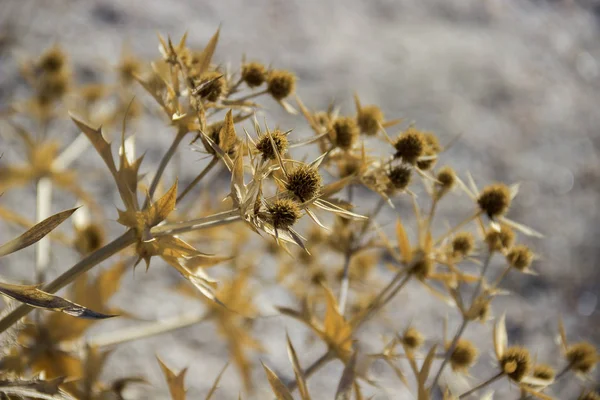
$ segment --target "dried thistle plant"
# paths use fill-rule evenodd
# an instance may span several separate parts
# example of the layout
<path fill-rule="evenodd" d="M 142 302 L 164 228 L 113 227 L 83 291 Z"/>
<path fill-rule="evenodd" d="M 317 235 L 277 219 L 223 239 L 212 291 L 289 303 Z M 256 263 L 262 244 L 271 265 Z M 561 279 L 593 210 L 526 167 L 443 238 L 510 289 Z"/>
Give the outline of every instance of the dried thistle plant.
<path fill-rule="evenodd" d="M 286 378 L 263 363 L 266 379 L 276 399 L 293 399 L 296 389 L 303 400 L 311 399 L 310 378 L 329 362 L 341 362 L 345 368 L 335 385 L 336 399 L 364 398 L 365 387 L 377 388 L 378 379 L 370 364 L 381 359 L 419 400 L 482 397 L 483 389 L 502 379 L 516 387 L 521 399 L 551 399 L 555 385 L 571 376 L 588 377 L 600 359 L 595 347 L 588 342 L 569 343 L 561 321 L 559 327 L 564 365 L 539 364 L 526 347 L 508 345 L 504 316 L 495 319 L 493 341 L 496 373 L 460 391 L 452 380 L 475 372 L 486 351 L 463 335 L 472 323 L 490 324 L 494 298 L 505 293 L 501 286 L 507 274 L 534 273 L 536 256 L 529 246 L 516 240 L 516 233 L 539 238 L 538 232 L 508 218 L 518 187 L 495 182 L 480 190 L 469 174 L 466 184 L 449 165 L 438 167 L 449 145 L 442 145 L 436 135 L 409 124 L 394 139 L 386 132 L 403 120 L 387 120 L 378 105 L 363 105 L 358 95 L 354 95 L 355 113 L 342 115 L 334 103 L 325 110 L 311 111 L 299 98 L 300 87 L 293 71 L 271 68 L 258 61 L 243 60 L 236 71 L 213 61 L 219 37 L 218 30 L 201 51 L 188 47 L 186 34 L 177 43 L 159 36 L 160 58 L 147 64 L 125 51 L 116 69 L 116 84 L 77 85 L 67 55 L 60 47 L 52 47 L 35 60 L 22 64 L 22 73 L 31 90 L 28 99 L 15 99 L 9 112 L 2 113 L 8 130 L 24 143 L 26 163 L 13 164 L 2 159 L 0 186 L 4 192 L 33 184 L 36 188 L 37 213 L 32 219 L 1 206 L 1 219 L 25 228 L 26 233 L 0 247 L 0 257 L 36 245 L 35 281 L 28 284 L 0 283 L 0 293 L 22 304 L 8 304 L 0 319 L 0 331 L 5 339 L 0 370 L 0 397 L 54 399 L 125 399 L 127 385 L 148 383 L 134 373 L 109 383 L 100 377 L 114 346 L 201 323 L 214 324 L 220 336 L 209 340 L 224 340 L 248 396 L 264 385 L 254 381 L 255 353 L 269 351 L 269 343 L 253 332 L 253 322 L 261 317 L 252 285 L 284 289 L 299 306 L 276 305 L 279 313 L 307 326 L 327 350 L 305 369 L 289 336 L 286 344 L 295 378 Z M 176 291 L 199 301 L 200 311 L 154 322 L 138 322 L 136 327 L 98 336 L 85 333 L 102 319 L 131 313 L 108 305 L 111 296 L 119 291 L 122 276 L 143 260 L 148 270 L 152 260 L 170 265 L 184 278 Z M 407 285 L 418 285 L 460 317 L 460 326 L 450 338 L 425 335 L 411 323 L 400 327 L 375 352 L 367 353 L 361 345 L 363 327 L 384 325 L 386 308 Z M 121 200 L 117 213 L 123 233 L 105 244 L 108 220 L 100 205 L 83 187 L 93 171 L 68 168 L 92 146 L 105 165 L 105 170 Z M 173 140 L 156 166 L 146 164 L 143 156 L 136 158 L 135 138 L 127 127 L 149 111 L 133 98 L 133 91 L 141 88 L 156 106 L 150 112 L 162 119 Z M 187 137 L 193 148 L 210 159 L 189 183 L 166 175 Z M 296 132 L 257 118 L 265 96 L 299 118 L 312 132 L 310 137 L 296 138 Z M 441 235 L 434 235 L 438 206 L 463 191 L 472 212 Z M 81 260 L 46 284 L 52 243 L 77 250 Z M 185 400 L 186 368 L 176 374 L 158 359 L 172 399 Z M 54 186 L 84 206 L 50 215 Z M 53 132 L 54 121 L 69 117 L 80 134 L 70 144 Z M 394 241 L 385 234 L 378 216 L 386 206 L 397 214 Z M 371 210 L 357 212 L 354 191 L 361 187 L 375 201 Z M 207 179 L 215 169 L 227 174 L 231 182 L 226 189 Z M 54 230 L 73 214 L 75 239 Z M 120 255 L 121 259 L 94 276 L 86 274 L 103 261 Z M 277 273 L 268 275 L 259 267 L 264 256 L 276 265 Z M 299 149 L 319 152 L 312 162 L 293 157 Z M 218 373 L 205 399 L 213 398 L 225 369 Z M 107 134 L 120 127 L 118 145 L 113 147 Z M 579 399 L 598 399 L 598 394 L 585 388 Z M 68 300 L 53 293 L 69 285 Z M 501 259 L 505 267 L 496 272 L 491 259 Z M 374 142 L 385 151 L 383 155 L 370 150 Z M 423 186 L 426 195 L 416 197 L 416 186 Z M 392 277 L 381 271 L 385 260 Z M 45 311 L 30 315 L 33 306 Z M 228 249 L 213 255 L 212 249 Z"/>

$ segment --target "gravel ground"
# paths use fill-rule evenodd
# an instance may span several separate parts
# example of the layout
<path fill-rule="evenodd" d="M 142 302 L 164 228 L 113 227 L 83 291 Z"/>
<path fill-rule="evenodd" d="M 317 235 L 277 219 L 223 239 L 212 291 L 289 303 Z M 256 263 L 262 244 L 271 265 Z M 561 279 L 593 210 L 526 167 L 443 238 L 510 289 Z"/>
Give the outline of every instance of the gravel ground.
<path fill-rule="evenodd" d="M 462 138 L 443 156 L 463 175 L 469 170 L 480 185 L 496 180 L 521 183 L 520 194 L 509 216 L 546 234 L 543 240 L 531 242 L 541 256 L 535 267 L 542 275 L 535 277 L 510 276 L 506 286 L 520 295 L 496 301 L 493 313 L 508 312 L 509 338 L 529 346 L 543 361 L 556 362 L 559 356 L 553 343 L 557 314 L 563 313 L 572 340 L 587 338 L 600 345 L 600 309 L 597 305 L 600 291 L 599 236 L 600 113 L 596 110 L 600 101 L 600 5 L 597 1 L 427 0 L 328 1 L 298 0 L 215 1 L 149 0 L 57 1 L 0 0 L 3 20 L 14 30 L 16 43 L 0 59 L 0 106 L 24 91 L 14 62 L 9 61 L 8 53 L 34 55 L 56 42 L 68 50 L 80 74 L 91 68 L 116 63 L 124 40 L 139 55 L 149 59 L 157 55 L 156 31 L 178 38 L 187 29 L 191 47 L 200 48 L 220 24 L 222 29 L 216 59 L 237 62 L 243 54 L 298 72 L 300 96 L 314 109 L 324 108 L 334 98 L 345 112 L 353 112 L 352 93 L 356 90 L 364 101 L 381 105 L 387 116 L 415 120 L 420 127 L 437 132 L 446 143 L 459 134 Z M 207 324 L 123 346 L 113 353 L 107 379 L 135 371 L 147 376 L 152 385 L 131 390 L 131 398 L 165 399 L 167 392 L 154 357 L 155 352 L 176 369 L 188 366 L 189 399 L 201 398 L 225 361 L 225 347 L 212 337 L 217 333 Z M 114 302 L 146 319 L 167 317 L 195 306 L 165 289 L 179 278 L 157 265 L 146 274 L 128 275 Z M 439 336 L 444 311 L 434 302 L 421 302 L 422 291 L 415 287 L 401 296 L 390 316 L 398 328 L 411 319 L 431 336 Z M 290 375 L 285 349 L 285 329 L 298 344 L 304 341 L 305 331 L 288 319 L 272 318 L 255 324 L 261 338 L 268 338 L 271 351 L 261 359 Z M 140 148 L 147 151 L 148 164 L 160 156 L 170 141 L 166 128 L 159 133 L 152 121 L 143 121 L 137 128 Z M 332 398 L 340 368 L 332 364 L 310 382 L 316 399 Z M 32 262 L 32 253 L 2 260 L 4 274 L 12 279 L 30 277 L 30 270 L 23 271 L 22 262 Z M 309 132 L 302 120 L 281 114 L 274 103 L 267 112 L 271 119 L 296 130 L 300 137 Z M 235 399 L 240 388 L 232 369 L 225 376 L 218 398 Z M 389 394 L 375 399 L 411 398 L 394 384 L 387 372 L 380 371 Z M 20 194 L 6 193 L 2 202 L 34 210 L 34 203 Z M 92 185 L 107 206 L 117 203 L 108 182 Z M 53 254 L 55 271 L 61 271 L 75 259 L 71 252 Z M 466 336 L 489 347 L 491 336 L 486 329 L 475 329 Z M 323 350 L 310 345 L 301 351 L 302 363 L 307 364 Z M 499 399 L 517 398 L 517 391 L 504 384 L 497 386 Z M 448 219 L 469 212 L 460 203 L 443 210 Z M 257 369 L 254 378 L 260 388 L 256 398 L 265 398 L 263 373 Z M 109 321 L 99 331 L 132 324 L 127 321 Z M 474 371 L 473 383 L 486 376 L 485 372 Z M 184 160 L 197 161 L 197 154 L 184 153 Z M 96 156 L 84 162 L 102 168 Z M 13 157 L 12 148 L 5 144 L 6 157 Z M 555 393 L 559 399 L 568 398 L 566 392 Z M 458 319 L 450 314 L 451 329 Z M 260 298 L 266 308 L 270 301 Z M 184 171 L 189 178 L 196 172 Z"/>

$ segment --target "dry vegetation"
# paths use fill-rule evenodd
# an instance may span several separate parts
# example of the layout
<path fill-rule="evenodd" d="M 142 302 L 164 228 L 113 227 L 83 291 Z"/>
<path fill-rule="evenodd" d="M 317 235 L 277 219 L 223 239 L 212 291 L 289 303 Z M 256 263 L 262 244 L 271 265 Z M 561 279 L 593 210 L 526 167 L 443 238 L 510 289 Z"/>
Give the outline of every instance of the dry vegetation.
<path fill-rule="evenodd" d="M 252 378 L 255 353 L 269 350 L 269 345 L 253 335 L 252 323 L 258 315 L 249 281 L 264 287 L 279 286 L 296 299 L 297 307 L 278 307 L 278 312 L 308 327 L 328 349 L 310 365 L 302 366 L 291 339 L 287 338 L 288 351 L 295 378 L 287 379 L 274 371 L 284 366 L 262 365 L 276 399 L 322 398 L 311 391 L 309 379 L 328 363 L 341 362 L 345 367 L 337 385 L 336 399 L 362 399 L 365 388 L 376 393 L 379 380 L 370 365 L 382 360 L 418 399 L 492 398 L 491 385 L 500 379 L 512 382 L 516 399 L 553 399 L 553 387 L 567 380 L 583 378 L 578 399 L 600 399 L 586 379 L 600 358 L 593 344 L 571 342 L 559 319 L 555 327 L 564 361 L 556 366 L 537 363 L 537 356 L 507 338 L 504 316 L 492 316 L 494 297 L 508 294 L 502 286 L 506 274 L 534 274 L 536 253 L 518 239 L 541 234 L 509 218 L 511 202 L 517 201 L 518 186 L 494 182 L 479 189 L 470 174 L 462 179 L 442 159 L 451 143 L 441 144 L 435 134 L 384 116 L 379 106 L 366 104 L 356 94 L 354 114 L 342 115 L 333 103 L 326 111 L 312 111 L 296 94 L 295 73 L 244 60 L 233 70 L 212 61 L 218 38 L 218 31 L 201 51 L 187 48 L 185 36 L 177 43 L 159 37 L 162 58 L 146 64 L 130 54 L 123 54 L 114 84 L 79 85 L 73 80 L 67 56 L 58 45 L 22 65 L 22 74 L 30 88 L 30 98 L 16 100 L 2 115 L 6 132 L 23 143 L 24 163 L 2 164 L 0 171 L 0 189 L 7 192 L 35 184 L 37 197 L 36 223 L 18 210 L 1 209 L 5 221 L 22 226 L 25 233 L 0 247 L 1 257 L 36 244 L 35 281 L 28 285 L 0 282 L 0 292 L 15 301 L 7 302 L 0 320 L 3 341 L 0 384 L 0 398 L 79 399 L 125 399 L 127 386 L 148 384 L 134 373 L 111 382 L 101 381 L 102 370 L 114 346 L 203 322 L 215 324 L 220 336 L 210 340 L 227 342 L 230 359 L 246 389 L 239 398 L 250 398 L 257 383 Z M 136 316 L 108 305 L 125 272 L 141 264 L 146 267 L 164 261 L 183 277 L 175 295 L 191 296 L 201 304 L 201 313 L 186 313 L 158 323 L 139 322 L 139 327 L 96 337 L 85 335 L 88 328 L 106 318 Z M 406 285 L 420 285 L 444 307 L 462 317 L 458 329 L 436 344 L 411 324 L 382 341 L 376 353 L 362 351 L 358 334 L 367 325 L 378 327 L 386 307 Z M 115 184 L 120 198 L 117 222 L 123 226 L 122 236 L 105 238 L 107 221 L 102 205 L 82 188 L 81 182 L 92 177 L 85 169 L 69 169 L 75 159 L 89 155 L 90 144 L 106 165 L 105 172 Z M 128 127 L 147 112 L 159 114 L 174 138 L 157 166 L 145 165 Z M 473 324 L 492 324 L 496 372 L 464 388 L 464 377 L 469 375 L 484 350 L 463 336 Z M 297 138 L 292 131 L 257 116 L 264 97 L 270 97 L 291 114 L 304 119 L 315 135 Z M 187 142 L 205 155 L 204 163 L 185 167 L 198 169 L 197 177 L 189 182 L 173 181 L 164 173 Z M 438 237 L 432 234 L 440 202 L 469 201 L 473 212 Z M 46 284 L 51 246 L 69 246 L 81 255 L 80 261 Z M 380 228 L 378 213 L 400 201 L 411 205 L 412 215 L 398 213 L 395 238 L 388 238 Z M 185 399 L 185 369 L 176 374 L 159 359 L 172 399 Z M 53 129 L 55 121 L 69 116 L 81 134 L 69 143 Z M 79 207 L 50 216 L 53 197 L 77 197 Z M 353 207 L 355 190 L 370 191 L 373 208 L 360 215 Z M 223 170 L 231 177 L 227 192 L 218 192 L 210 171 Z M 267 256 L 276 261 L 277 273 L 265 275 L 258 267 Z M 133 93 L 141 87 L 157 106 L 147 110 Z M 53 230 L 70 217 L 75 231 L 72 237 Z M 92 276 L 87 272 L 110 257 L 113 265 Z M 226 243 L 227 254 L 208 254 L 215 242 Z M 293 158 L 291 153 L 311 154 L 316 148 L 320 154 L 312 160 Z M 225 365 L 205 399 L 215 397 Z M 69 285 L 68 300 L 52 294 Z M 492 258 L 506 260 L 501 270 L 491 267 Z M 417 197 L 411 189 L 420 184 L 428 195 Z M 386 154 L 369 150 L 378 141 Z M 107 138 L 118 130 L 112 147 Z M 402 221 L 416 221 L 410 228 Z"/>

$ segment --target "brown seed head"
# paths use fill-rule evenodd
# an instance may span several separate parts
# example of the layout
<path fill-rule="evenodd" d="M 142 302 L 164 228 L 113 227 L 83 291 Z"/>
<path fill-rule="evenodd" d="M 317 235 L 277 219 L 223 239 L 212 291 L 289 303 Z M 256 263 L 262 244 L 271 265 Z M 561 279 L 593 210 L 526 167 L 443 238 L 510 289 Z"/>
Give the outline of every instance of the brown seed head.
<path fill-rule="evenodd" d="M 450 357 L 450 362 L 451 366 L 454 371 L 465 371 L 471 367 L 476 361 L 478 356 L 478 351 L 473 343 L 465 339 L 460 339 L 457 343 L 455 348 Z"/>
<path fill-rule="evenodd" d="M 456 175 L 454 171 L 451 167 L 445 166 L 438 171 L 436 178 L 438 182 L 438 186 L 439 186 L 443 189 L 448 190 L 452 188 L 456 181 Z"/>
<path fill-rule="evenodd" d="M 308 165 L 303 164 L 289 173 L 286 185 L 286 189 L 291 192 L 303 202 L 308 201 L 312 199 L 319 194 L 321 187 L 321 177 L 317 169 Z"/>
<path fill-rule="evenodd" d="M 311 274 L 311 283 L 314 285 L 320 285 L 321 283 L 326 281 L 326 277 L 325 273 L 321 270 L 317 270 Z"/>
<path fill-rule="evenodd" d="M 474 247 L 474 238 L 472 234 L 468 232 L 461 232 L 456 234 L 452 241 L 451 245 L 452 249 L 453 255 L 456 256 L 464 257 L 470 254 Z"/>
<path fill-rule="evenodd" d="M 419 160 L 417 162 L 417 167 L 422 170 L 428 170 L 432 168 L 435 164 L 437 160 L 434 156 L 435 156 L 443 149 L 439 143 L 437 136 L 431 132 L 424 132 L 423 135 L 427 146 L 425 151 L 423 155 L 431 158 Z"/>
<path fill-rule="evenodd" d="M 572 370 L 578 373 L 586 374 L 590 372 L 600 360 L 595 346 L 587 342 L 579 342 L 568 347 L 566 357 Z"/>
<path fill-rule="evenodd" d="M 273 160 L 277 158 L 272 144 L 268 134 L 265 133 L 259 137 L 258 141 L 256 145 L 257 150 L 261 153 L 265 159 Z M 288 140 L 286 135 L 279 129 L 275 129 L 274 131 L 270 133 L 272 139 L 276 149 L 279 154 L 284 155 L 288 148 Z"/>
<path fill-rule="evenodd" d="M 267 81 L 268 86 L 267 89 L 270 94 L 277 100 L 281 100 L 292 94 L 295 90 L 296 79 L 295 75 L 291 72 L 284 70 L 273 70 L 268 74 Z"/>
<path fill-rule="evenodd" d="M 217 71 L 213 71 L 207 73 L 202 76 L 201 80 L 200 85 L 204 85 L 197 93 L 200 97 L 205 99 L 211 102 L 215 102 L 226 93 L 227 89 L 225 78 L 224 79 L 223 74 Z"/>
<path fill-rule="evenodd" d="M 265 67 L 262 63 L 256 62 L 250 62 L 242 66 L 241 77 L 248 87 L 252 88 L 257 87 L 261 85 L 265 82 L 266 78 L 266 71 Z"/>
<path fill-rule="evenodd" d="M 434 267 L 433 261 L 429 258 L 424 256 L 422 257 L 418 257 L 413 263 L 410 269 L 410 273 L 415 275 L 414 276 L 418 279 L 422 281 L 427 279 L 433 271 Z"/>
<path fill-rule="evenodd" d="M 534 365 L 533 373 L 533 377 L 544 380 L 553 380 L 556 374 L 554 369 L 550 366 L 546 364 L 539 364 L 535 366 Z"/>
<path fill-rule="evenodd" d="M 504 215 L 507 211 L 511 202 L 511 197 L 510 190 L 505 184 L 495 184 L 485 187 L 479 195 L 477 202 L 481 211 L 485 212 L 490 218 L 498 217 Z"/>
<path fill-rule="evenodd" d="M 37 90 L 37 94 L 39 101 L 43 104 L 47 104 L 54 100 L 59 100 L 67 93 L 68 89 L 68 75 L 61 73 L 50 75 L 45 77 L 39 81 L 39 86 Z"/>
<path fill-rule="evenodd" d="M 490 251 L 502 252 L 510 248 L 513 244 L 515 239 L 515 235 L 512 229 L 505 225 L 501 225 L 500 230 L 491 229 L 487 232 L 485 237 L 485 241 L 488 245 Z"/>
<path fill-rule="evenodd" d="M 340 148 L 344 150 L 349 150 L 356 142 L 358 138 L 359 134 L 359 128 L 357 124 L 355 119 L 351 117 L 339 117 L 332 123 L 332 128 L 335 138 L 335 144 Z"/>
<path fill-rule="evenodd" d="M 300 208 L 296 202 L 290 199 L 276 199 L 273 203 L 268 205 L 268 213 L 273 225 L 277 229 L 285 229 L 295 224 L 301 216 Z"/>
<path fill-rule="evenodd" d="M 516 245 L 509 251 L 506 257 L 508 263 L 514 268 L 520 271 L 523 271 L 528 268 L 531 264 L 534 258 L 534 254 L 527 246 L 523 245 Z"/>
<path fill-rule="evenodd" d="M 423 345 L 424 341 L 424 337 L 418 330 L 413 327 L 408 327 L 404 332 L 401 338 L 402 343 L 407 350 L 414 351 Z"/>
<path fill-rule="evenodd" d="M 392 185 L 395 190 L 402 190 L 407 187 L 411 180 L 411 174 L 412 172 L 410 168 L 403 166 L 396 166 L 391 169 L 388 173 L 388 177 Z"/>
<path fill-rule="evenodd" d="M 66 63 L 66 55 L 59 47 L 53 47 L 42 54 L 42 55 L 38 61 L 37 66 L 41 71 L 49 74 L 53 74 L 58 73 L 62 70 Z"/>
<path fill-rule="evenodd" d="M 519 382 L 528 374 L 531 369 L 531 358 L 527 349 L 518 346 L 514 346 L 507 349 L 500 360 L 500 366 L 503 372 L 511 379 L 517 382 Z"/>
<path fill-rule="evenodd" d="M 399 135 L 394 144 L 396 151 L 395 157 L 401 159 L 405 162 L 411 164 L 416 164 L 418 158 L 424 155 L 427 145 L 426 140 L 422 132 L 413 127 L 409 127 L 406 131 Z"/>
<path fill-rule="evenodd" d="M 84 254 L 88 254 L 98 249 L 103 245 L 105 240 L 105 235 L 100 225 L 94 224 L 88 224 L 83 228 L 77 230 L 77 236 L 75 240 L 75 247 L 80 253 Z"/>
<path fill-rule="evenodd" d="M 592 391 L 584 391 L 578 398 L 578 400 L 600 400 L 600 395 L 598 392 Z"/>
<path fill-rule="evenodd" d="M 357 122 L 361 132 L 362 133 L 368 136 L 372 136 L 376 135 L 380 128 L 380 124 L 384 123 L 384 115 L 380 108 L 374 105 L 368 105 L 363 107 L 358 111 L 357 118 Z"/>
<path fill-rule="evenodd" d="M 117 67 L 121 81 L 126 84 L 132 83 L 135 75 L 141 71 L 141 66 L 138 60 L 132 57 L 128 57 L 121 61 L 121 62 Z"/>

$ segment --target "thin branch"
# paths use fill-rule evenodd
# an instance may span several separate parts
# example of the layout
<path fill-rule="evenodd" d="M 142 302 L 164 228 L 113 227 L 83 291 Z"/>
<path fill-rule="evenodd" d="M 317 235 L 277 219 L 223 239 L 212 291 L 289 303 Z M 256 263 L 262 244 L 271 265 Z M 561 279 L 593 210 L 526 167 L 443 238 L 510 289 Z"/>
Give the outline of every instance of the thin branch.
<path fill-rule="evenodd" d="M 203 169 L 200 173 L 182 192 L 177 198 L 176 202 L 178 203 L 182 201 L 185 196 L 206 176 L 207 173 L 211 171 L 214 166 L 218 164 L 218 157 L 213 157 L 209 164 Z"/>
<path fill-rule="evenodd" d="M 315 373 L 326 364 L 330 361 L 334 359 L 334 354 L 332 351 L 328 351 L 319 358 L 312 363 L 304 372 L 304 376 L 307 381 L 314 373 Z M 297 387 L 298 381 L 294 380 L 288 384 L 287 387 L 290 391 L 294 391 Z"/>
<path fill-rule="evenodd" d="M 504 376 L 504 372 L 499 372 L 498 374 L 492 377 L 473 388 L 466 392 L 462 394 L 457 398 L 461 399 L 464 398 L 492 383 Z"/>
<path fill-rule="evenodd" d="M 172 157 L 175 153 L 179 145 L 187 133 L 187 132 L 180 130 L 177 134 L 173 141 L 171 145 L 161 160 L 158 168 L 149 188 L 148 195 L 143 205 L 142 209 L 145 209 L 148 205 L 149 200 L 153 197 L 161 178 L 166 168 Z"/>

